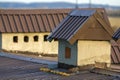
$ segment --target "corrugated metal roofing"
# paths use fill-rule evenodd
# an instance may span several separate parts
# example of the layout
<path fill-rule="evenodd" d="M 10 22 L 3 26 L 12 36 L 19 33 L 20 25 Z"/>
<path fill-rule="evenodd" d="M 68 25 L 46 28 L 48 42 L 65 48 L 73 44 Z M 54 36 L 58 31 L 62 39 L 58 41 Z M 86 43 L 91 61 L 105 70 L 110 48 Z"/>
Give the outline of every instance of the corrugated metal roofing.
<path fill-rule="evenodd" d="M 112 47 L 111 45 L 111 59 L 112 63 L 120 63 L 120 45 L 118 44 L 113 40 L 111 42 Z"/>
<path fill-rule="evenodd" d="M 50 41 L 54 38 L 67 40 L 68 41 L 72 44 L 78 39 L 88 39 L 92 40 L 90 39 L 95 40 L 110 40 L 112 38 L 113 32 L 112 28 L 111 28 L 108 20 L 107 20 L 108 18 L 106 17 L 104 11 L 103 13 L 104 9 L 102 12 L 98 10 L 96 9 L 88 9 L 82 10 L 84 9 L 80 10 L 79 9 L 77 10 L 73 10 L 59 25 L 51 34 L 51 36 L 50 34 L 48 38 Z M 92 35 L 91 33 L 92 29 L 93 30 Z M 84 25 L 85 28 L 83 28 L 83 24 Z M 87 24 L 86 27 L 84 24 Z M 92 22 L 95 21 L 97 22 Z M 90 33 L 91 35 L 89 35 Z M 102 13 L 102 16 L 101 14 Z M 99 32 L 96 32 L 97 31 Z"/>
<path fill-rule="evenodd" d="M 80 10 L 82 11 L 78 10 L 75 10 L 69 14 L 65 20 L 61 23 L 57 29 L 57 31 L 56 29 L 53 33 L 55 34 L 51 34 L 53 35 L 49 37 L 60 39 L 64 39 L 67 40 L 73 36 L 74 34 L 80 27 L 89 17 L 90 16 L 96 11 L 94 10 L 88 10 L 90 11 L 86 10 Z M 83 14 L 84 13 L 86 14 Z"/>
<path fill-rule="evenodd" d="M 120 39 L 120 28 L 114 33 L 113 38 L 116 39 Z"/>
<path fill-rule="evenodd" d="M 11 33 L 22 32 L 28 33 L 26 32 L 50 32 L 65 18 L 72 9 L 0 9 L 0 32 L 5 33 L 9 33 L 7 32 Z"/>

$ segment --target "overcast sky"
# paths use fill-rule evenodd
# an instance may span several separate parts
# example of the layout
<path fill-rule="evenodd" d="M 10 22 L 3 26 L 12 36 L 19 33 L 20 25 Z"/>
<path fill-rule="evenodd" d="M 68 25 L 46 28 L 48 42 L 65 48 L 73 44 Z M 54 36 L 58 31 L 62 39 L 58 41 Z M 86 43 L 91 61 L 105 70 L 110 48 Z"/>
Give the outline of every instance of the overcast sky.
<path fill-rule="evenodd" d="M 27 3 L 38 2 L 57 2 L 64 1 L 65 2 L 76 3 L 76 0 L 0 0 L 0 2 L 23 2 Z M 102 4 L 106 4 L 111 5 L 120 6 L 120 0 L 90 0 L 93 2 L 91 3 Z M 78 3 L 89 3 L 89 0 L 78 0 Z"/>

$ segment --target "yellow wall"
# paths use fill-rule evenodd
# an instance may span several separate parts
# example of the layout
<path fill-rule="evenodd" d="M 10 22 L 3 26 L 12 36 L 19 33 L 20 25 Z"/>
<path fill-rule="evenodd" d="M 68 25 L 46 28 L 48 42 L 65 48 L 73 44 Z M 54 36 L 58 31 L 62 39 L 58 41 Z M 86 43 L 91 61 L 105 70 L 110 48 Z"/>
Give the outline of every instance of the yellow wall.
<path fill-rule="evenodd" d="M 78 61 L 78 65 L 82 66 L 83 65 L 91 64 L 95 64 L 95 62 L 104 62 L 110 64 L 111 60 L 110 56 L 111 50 L 111 46 L 109 42 L 110 41 L 87 41 L 79 40 L 78 43 L 77 47 L 78 45 L 78 59 L 77 57 Z"/>
<path fill-rule="evenodd" d="M 49 33 L 2 33 L 2 49 L 11 50 L 26 51 L 35 52 L 46 53 L 53 54 L 57 54 L 58 52 L 58 41 L 54 41 L 54 39 L 52 42 L 46 41 L 48 42 L 44 42 L 44 35 L 49 35 Z M 38 42 L 34 42 L 33 36 L 34 36 L 37 35 L 39 36 L 39 41 Z M 14 43 L 13 40 L 13 36 L 18 36 L 18 43 Z M 24 36 L 28 36 L 29 38 L 29 42 L 25 43 L 27 42 L 24 42 Z"/>

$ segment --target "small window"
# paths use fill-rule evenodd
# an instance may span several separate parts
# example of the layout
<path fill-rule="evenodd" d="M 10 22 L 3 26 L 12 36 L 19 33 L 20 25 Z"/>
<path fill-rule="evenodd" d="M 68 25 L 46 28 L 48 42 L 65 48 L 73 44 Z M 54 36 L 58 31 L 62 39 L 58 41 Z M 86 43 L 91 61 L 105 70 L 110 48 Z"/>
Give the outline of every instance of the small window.
<path fill-rule="evenodd" d="M 58 41 L 59 40 L 55 38 L 54 41 Z"/>
<path fill-rule="evenodd" d="M 65 58 L 69 58 L 67 59 L 71 58 L 71 48 L 67 47 L 65 49 Z"/>
<path fill-rule="evenodd" d="M 24 36 L 24 42 L 28 42 L 29 40 L 28 36 Z"/>
<path fill-rule="evenodd" d="M 34 36 L 34 42 L 38 42 L 38 36 Z"/>
<path fill-rule="evenodd" d="M 13 38 L 13 42 L 16 43 L 18 42 L 18 36 L 14 36 Z"/>
<path fill-rule="evenodd" d="M 44 41 L 48 41 L 47 40 L 48 35 L 44 35 Z"/>

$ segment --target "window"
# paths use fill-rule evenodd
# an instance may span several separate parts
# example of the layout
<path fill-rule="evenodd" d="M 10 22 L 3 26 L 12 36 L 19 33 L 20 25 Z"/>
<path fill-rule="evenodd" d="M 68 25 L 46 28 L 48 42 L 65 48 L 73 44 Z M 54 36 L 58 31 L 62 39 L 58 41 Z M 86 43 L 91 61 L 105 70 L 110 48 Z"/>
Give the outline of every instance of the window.
<path fill-rule="evenodd" d="M 38 36 L 34 36 L 34 42 L 38 42 Z"/>
<path fill-rule="evenodd" d="M 55 38 L 54 41 L 58 41 L 59 40 Z"/>
<path fill-rule="evenodd" d="M 68 47 L 66 47 L 65 50 L 65 58 L 70 58 L 71 56 L 71 49 Z"/>
<path fill-rule="evenodd" d="M 28 36 L 24 36 L 24 42 L 28 42 L 29 40 Z"/>
<path fill-rule="evenodd" d="M 18 36 L 14 36 L 13 38 L 13 42 L 16 43 L 18 42 Z"/>
<path fill-rule="evenodd" d="M 44 35 L 44 41 L 48 41 L 47 40 L 48 35 Z"/>

